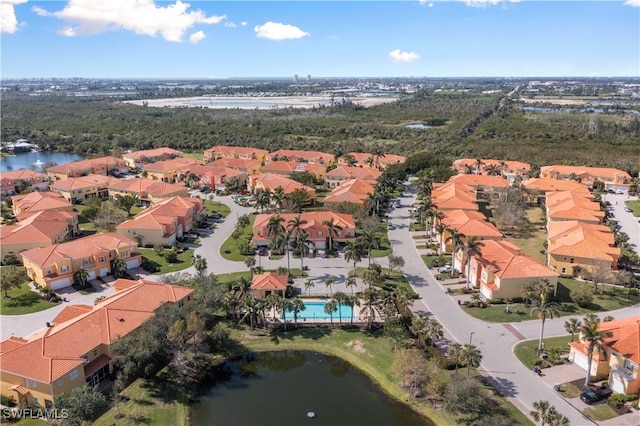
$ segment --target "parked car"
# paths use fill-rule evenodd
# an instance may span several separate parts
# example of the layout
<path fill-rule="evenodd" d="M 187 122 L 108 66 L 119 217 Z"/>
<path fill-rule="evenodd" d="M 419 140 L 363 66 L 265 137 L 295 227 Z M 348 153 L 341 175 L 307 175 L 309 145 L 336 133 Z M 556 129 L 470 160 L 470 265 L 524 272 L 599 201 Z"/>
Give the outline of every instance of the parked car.
<path fill-rule="evenodd" d="M 619 188 L 616 192 L 616 194 L 621 195 L 625 194 L 624 193 L 624 191 L 620 189 Z"/>
<path fill-rule="evenodd" d="M 438 271 L 441 274 L 450 274 L 452 271 L 452 267 L 448 265 L 446 265 L 444 266 L 439 268 Z"/>
<path fill-rule="evenodd" d="M 261 256 L 267 256 L 268 254 L 268 249 L 265 247 L 260 247 L 258 250 L 258 255 Z"/>
<path fill-rule="evenodd" d="M 393 230 L 395 229 L 395 225 L 391 224 L 393 223 L 388 223 L 388 230 Z"/>
<path fill-rule="evenodd" d="M 602 386 L 598 388 L 591 388 L 586 390 L 580 395 L 580 399 L 585 403 L 590 405 L 606 399 L 612 394 L 612 390 L 606 386 Z"/>
<path fill-rule="evenodd" d="M 608 206 L 612 206 L 612 203 L 609 201 L 605 201 L 605 205 Z"/>
<path fill-rule="evenodd" d="M 632 211 L 632 209 L 628 207 L 625 206 L 624 209 L 625 212 L 631 213 Z"/>

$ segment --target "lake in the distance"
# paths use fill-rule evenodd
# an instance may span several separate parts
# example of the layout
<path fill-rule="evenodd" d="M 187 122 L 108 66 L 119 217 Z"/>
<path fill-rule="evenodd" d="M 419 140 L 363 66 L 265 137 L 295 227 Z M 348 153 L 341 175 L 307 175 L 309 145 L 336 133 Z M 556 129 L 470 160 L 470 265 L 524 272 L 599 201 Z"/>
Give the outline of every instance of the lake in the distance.
<path fill-rule="evenodd" d="M 202 398 L 199 404 L 191 410 L 192 425 L 205 426 L 219 425 L 224 426 L 298 426 L 302 425 L 317 426 L 328 426 L 347 425 L 351 426 L 434 425 L 429 419 L 421 416 L 405 405 L 389 397 L 366 375 L 340 358 L 307 351 L 279 351 L 247 355 L 238 360 L 227 363 L 228 378 L 219 380 Z M 315 412 L 315 418 L 306 417 L 309 411 Z"/>
<path fill-rule="evenodd" d="M 40 166 L 49 162 L 55 163 L 59 165 L 71 162 L 85 159 L 86 157 L 80 154 L 55 152 L 43 151 L 38 152 L 34 152 L 16 153 L 15 156 L 8 156 L 0 159 L 0 172 L 14 171 L 21 169 L 30 169 L 32 165 Z"/>

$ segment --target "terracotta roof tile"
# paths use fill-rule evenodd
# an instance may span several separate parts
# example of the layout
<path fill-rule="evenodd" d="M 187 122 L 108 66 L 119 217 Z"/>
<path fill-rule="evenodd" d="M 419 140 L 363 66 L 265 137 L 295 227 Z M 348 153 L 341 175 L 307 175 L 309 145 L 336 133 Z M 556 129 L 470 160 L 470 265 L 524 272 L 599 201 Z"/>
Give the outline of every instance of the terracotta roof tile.
<path fill-rule="evenodd" d="M 475 258 L 486 268 L 493 271 L 495 275 L 501 278 L 532 278 L 557 277 L 559 274 L 531 257 L 521 253 L 520 248 L 513 244 L 507 241 L 503 241 L 485 240 L 480 250 L 481 254 Z"/>
<path fill-rule="evenodd" d="M 287 274 L 279 274 L 276 272 L 267 272 L 262 274 L 256 275 L 253 277 L 251 287 L 252 289 L 269 290 L 286 290 L 288 281 Z"/>

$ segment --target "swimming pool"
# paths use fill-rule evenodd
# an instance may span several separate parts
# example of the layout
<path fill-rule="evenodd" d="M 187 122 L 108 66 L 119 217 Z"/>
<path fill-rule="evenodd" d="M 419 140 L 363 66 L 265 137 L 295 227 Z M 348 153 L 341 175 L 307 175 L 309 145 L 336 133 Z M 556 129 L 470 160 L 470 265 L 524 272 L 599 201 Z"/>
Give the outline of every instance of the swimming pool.
<path fill-rule="evenodd" d="M 330 320 L 331 316 L 323 311 L 326 302 L 314 302 L 306 301 L 304 302 L 306 309 L 298 313 L 298 320 L 304 321 L 325 320 Z M 333 315 L 333 320 L 338 320 L 341 314 L 342 320 L 350 320 L 353 314 L 353 308 L 347 305 L 339 304 L 338 309 Z M 286 312 L 284 319 L 289 320 L 293 320 L 294 316 L 293 312 Z"/>

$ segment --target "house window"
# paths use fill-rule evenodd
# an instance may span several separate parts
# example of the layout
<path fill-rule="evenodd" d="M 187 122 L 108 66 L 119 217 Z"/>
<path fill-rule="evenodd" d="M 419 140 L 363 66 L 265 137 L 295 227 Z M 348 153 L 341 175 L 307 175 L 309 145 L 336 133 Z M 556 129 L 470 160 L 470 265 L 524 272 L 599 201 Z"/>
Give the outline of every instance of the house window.
<path fill-rule="evenodd" d="M 95 349 L 93 351 L 93 355 L 95 358 L 98 354 L 98 351 L 99 350 Z"/>
<path fill-rule="evenodd" d="M 88 265 L 90 263 L 88 258 L 83 258 L 83 265 Z"/>
<path fill-rule="evenodd" d="M 566 273 L 566 268 L 563 267 L 561 270 L 561 273 L 564 274 Z"/>
<path fill-rule="evenodd" d="M 625 369 L 633 373 L 634 369 L 634 366 L 632 362 L 628 359 L 624 359 L 624 364 L 623 364 Z"/>
<path fill-rule="evenodd" d="M 72 381 L 78 378 L 79 374 L 77 369 L 72 371 L 71 370 L 70 376 L 70 380 L 72 380 Z"/>
<path fill-rule="evenodd" d="M 318 233 L 318 237 L 322 237 L 323 236 L 323 232 L 319 231 Z"/>
<path fill-rule="evenodd" d="M 58 380 L 57 383 L 58 387 L 62 387 L 63 385 L 63 380 L 62 378 Z"/>
<path fill-rule="evenodd" d="M 36 397 L 34 397 L 34 404 L 36 407 L 40 407 L 39 399 Z"/>
<path fill-rule="evenodd" d="M 100 256 L 99 261 L 100 263 L 104 263 L 106 260 L 105 256 Z"/>
<path fill-rule="evenodd" d="M 24 386 L 28 388 L 29 386 L 29 381 L 26 377 L 24 380 Z"/>
<path fill-rule="evenodd" d="M 128 251 L 122 251 L 121 254 L 121 258 L 125 258 L 128 257 Z"/>
<path fill-rule="evenodd" d="M 570 263 L 574 263 L 574 258 L 570 258 Z"/>
<path fill-rule="evenodd" d="M 62 265 L 61 268 L 61 272 L 64 273 L 68 272 L 68 266 L 66 265 Z"/>
<path fill-rule="evenodd" d="M 565 257 L 563 257 L 563 261 L 566 261 L 568 259 Z"/>
<path fill-rule="evenodd" d="M 37 386 L 37 382 L 35 380 L 31 380 L 31 385 L 32 387 L 36 387 Z"/>

